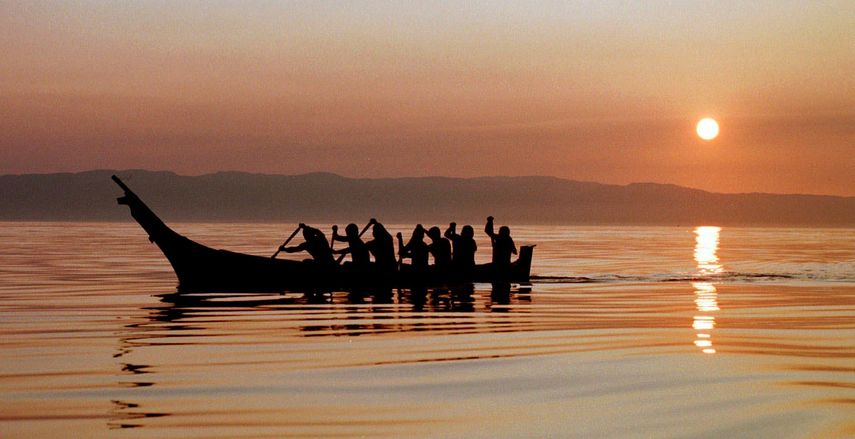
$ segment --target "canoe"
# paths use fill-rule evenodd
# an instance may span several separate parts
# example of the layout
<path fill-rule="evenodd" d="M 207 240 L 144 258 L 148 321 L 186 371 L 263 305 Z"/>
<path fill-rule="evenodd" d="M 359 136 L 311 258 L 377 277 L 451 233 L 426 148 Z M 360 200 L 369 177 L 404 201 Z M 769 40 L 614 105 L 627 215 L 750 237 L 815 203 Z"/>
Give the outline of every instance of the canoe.
<path fill-rule="evenodd" d="M 125 183 L 113 174 L 112 179 L 125 193 L 117 199 L 119 204 L 128 206 L 131 216 L 147 233 L 150 241 L 158 246 L 171 265 L 178 279 L 180 292 L 201 292 L 214 291 L 233 292 L 318 290 L 378 286 L 390 287 L 433 286 L 465 282 L 498 282 L 525 283 L 529 281 L 533 246 L 521 246 L 518 260 L 512 263 L 510 269 L 502 271 L 494 270 L 490 264 L 477 265 L 473 271 L 464 276 L 459 273 L 440 273 L 433 271 L 414 273 L 404 267 L 398 272 L 380 276 L 375 273 L 355 273 L 342 266 L 323 268 L 309 261 L 298 261 L 245 254 L 208 247 L 179 234 L 166 225 Z"/>

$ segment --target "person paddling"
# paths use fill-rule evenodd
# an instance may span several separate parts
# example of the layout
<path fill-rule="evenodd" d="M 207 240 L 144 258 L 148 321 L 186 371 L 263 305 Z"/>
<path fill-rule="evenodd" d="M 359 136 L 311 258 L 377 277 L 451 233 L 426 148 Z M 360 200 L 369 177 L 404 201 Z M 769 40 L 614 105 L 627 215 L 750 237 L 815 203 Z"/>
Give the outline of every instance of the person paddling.
<path fill-rule="evenodd" d="M 382 224 L 373 219 L 371 221 L 373 224 L 372 231 L 373 239 L 365 244 L 373 257 L 377 268 L 380 273 L 385 274 L 393 273 L 397 271 L 397 265 L 395 255 L 393 239 L 391 235 Z"/>
<path fill-rule="evenodd" d="M 316 263 L 326 266 L 336 265 L 332 251 L 324 233 L 318 229 L 306 225 L 300 222 L 299 227 L 302 231 L 304 242 L 296 246 L 286 247 L 281 245 L 279 250 L 288 253 L 294 253 L 302 251 L 308 252 Z"/>
<path fill-rule="evenodd" d="M 451 244 L 448 239 L 444 238 L 441 234 L 439 227 L 434 226 L 428 230 L 427 235 L 430 239 L 431 243 L 428 247 L 429 253 L 433 256 L 434 262 L 434 266 L 441 271 L 447 270 L 450 268 L 452 259 Z"/>
<path fill-rule="evenodd" d="M 485 233 L 490 236 L 493 250 L 492 255 L 492 261 L 494 270 L 498 273 L 502 273 L 509 269 L 511 262 L 511 254 L 517 254 L 517 249 L 513 240 L 510 235 L 510 229 L 506 226 L 501 227 L 498 234 L 494 233 L 493 216 L 488 216 L 485 228 Z"/>
<path fill-rule="evenodd" d="M 359 270 L 366 269 L 370 266 L 370 261 L 368 248 L 365 243 L 361 240 L 358 225 L 351 223 L 345 229 L 345 236 L 338 235 L 337 231 L 334 228 L 333 237 L 334 241 L 348 242 L 348 247 L 340 250 L 333 251 L 333 253 L 342 255 L 350 253 L 353 267 Z"/>
<path fill-rule="evenodd" d="M 399 247 L 399 255 L 403 258 L 407 257 L 412 259 L 412 269 L 419 272 L 427 271 L 428 263 L 428 257 L 429 253 L 427 244 L 423 240 L 425 231 L 422 225 L 418 224 L 415 228 L 407 245 L 403 245 L 403 241 L 402 234 L 398 231 L 397 236 Z"/>
<path fill-rule="evenodd" d="M 452 222 L 444 234 L 451 242 L 453 247 L 452 264 L 455 270 L 460 274 L 464 276 L 469 276 L 474 268 L 475 264 L 475 254 L 477 250 L 477 245 L 474 239 L 474 231 L 471 225 L 467 225 L 463 226 L 460 235 L 456 231 L 456 223 Z"/>

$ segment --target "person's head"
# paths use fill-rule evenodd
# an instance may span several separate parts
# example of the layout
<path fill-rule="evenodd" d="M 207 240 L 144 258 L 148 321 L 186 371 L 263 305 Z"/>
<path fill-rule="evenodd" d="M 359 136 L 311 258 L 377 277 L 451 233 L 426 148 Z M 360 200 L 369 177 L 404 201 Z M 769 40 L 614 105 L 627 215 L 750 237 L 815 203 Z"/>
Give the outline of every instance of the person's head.
<path fill-rule="evenodd" d="M 505 226 L 502 226 L 499 230 L 499 236 L 504 237 L 509 237 L 510 235 L 510 231 L 509 227 Z"/>
<path fill-rule="evenodd" d="M 314 243 L 326 242 L 326 236 L 320 230 L 312 228 L 308 228 L 308 230 L 304 233 L 304 237 L 306 242 L 316 242 Z"/>
<path fill-rule="evenodd" d="M 472 226 L 470 225 L 466 225 L 462 228 L 461 232 L 461 236 L 468 239 L 473 238 L 474 234 L 474 231 Z"/>
<path fill-rule="evenodd" d="M 358 237 L 359 233 L 358 227 L 355 223 L 351 223 L 346 226 L 345 232 L 347 237 L 350 238 L 354 238 Z"/>
<path fill-rule="evenodd" d="M 427 232 L 427 234 L 431 239 L 435 241 L 441 239 L 441 232 L 439 227 L 434 226 L 430 228 Z"/>
<path fill-rule="evenodd" d="M 419 240 L 423 239 L 425 230 L 421 224 L 417 224 L 414 230 L 412 235 L 412 239 L 416 239 Z"/>

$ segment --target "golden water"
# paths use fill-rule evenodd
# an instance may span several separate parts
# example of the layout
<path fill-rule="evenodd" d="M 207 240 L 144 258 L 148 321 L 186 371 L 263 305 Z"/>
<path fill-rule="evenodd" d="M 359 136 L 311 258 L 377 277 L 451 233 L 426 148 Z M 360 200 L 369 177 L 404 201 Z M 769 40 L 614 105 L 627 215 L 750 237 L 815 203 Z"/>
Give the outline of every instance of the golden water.
<path fill-rule="evenodd" d="M 554 436 L 608 437 L 855 437 L 855 229 L 734 229 L 710 227 L 512 227 L 517 244 L 536 243 L 533 284 L 502 291 L 485 284 L 451 290 L 397 291 L 387 294 L 308 296 L 298 293 L 235 296 L 211 295 L 192 301 L 175 294 L 175 278 L 164 258 L 135 224 L 2 223 L 0 235 L 0 437 L 231 437 L 444 436 L 463 437 Z M 269 255 L 294 225 L 222 224 L 177 224 L 176 230 L 211 246 Z M 481 258 L 489 255 L 487 242 L 479 242 Z"/>

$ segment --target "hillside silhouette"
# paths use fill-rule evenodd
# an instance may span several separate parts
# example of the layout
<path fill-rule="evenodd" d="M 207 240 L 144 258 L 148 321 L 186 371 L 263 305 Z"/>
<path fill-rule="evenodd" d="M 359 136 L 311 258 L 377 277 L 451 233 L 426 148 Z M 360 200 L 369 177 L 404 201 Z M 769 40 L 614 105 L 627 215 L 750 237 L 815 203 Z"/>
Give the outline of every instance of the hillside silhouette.
<path fill-rule="evenodd" d="M 722 194 L 664 184 L 645 183 L 625 185 L 611 185 L 546 177 L 500 177 L 454 178 L 438 177 L 354 179 L 327 173 L 295 175 L 276 175 L 224 172 L 199 176 L 181 176 L 171 172 L 98 170 L 78 173 L 0 175 L 0 220 L 131 221 L 126 211 L 116 206 L 115 199 L 119 194 L 109 177 L 116 173 L 166 221 L 268 221 L 272 222 L 353 221 L 375 217 L 387 222 L 422 222 L 443 224 L 449 221 L 481 223 L 487 215 L 494 215 L 506 223 L 528 224 L 759 225 L 855 226 L 855 197 L 763 194 Z"/>

